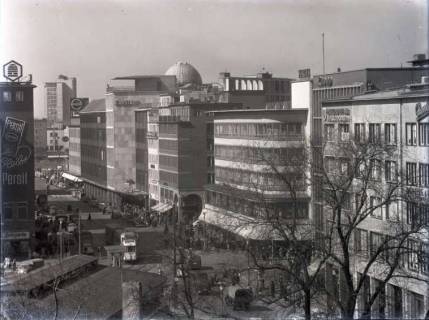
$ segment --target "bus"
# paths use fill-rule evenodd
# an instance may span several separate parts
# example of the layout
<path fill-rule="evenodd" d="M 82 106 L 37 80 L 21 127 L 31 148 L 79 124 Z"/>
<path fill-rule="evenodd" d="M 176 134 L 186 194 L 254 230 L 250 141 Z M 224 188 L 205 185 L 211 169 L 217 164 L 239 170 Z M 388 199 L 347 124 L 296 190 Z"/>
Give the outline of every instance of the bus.
<path fill-rule="evenodd" d="M 138 260 L 137 259 L 137 236 L 135 232 L 131 231 L 127 231 L 122 233 L 121 232 L 120 241 L 121 239 L 121 244 L 125 249 L 124 255 L 123 257 L 124 261 L 131 262 Z"/>

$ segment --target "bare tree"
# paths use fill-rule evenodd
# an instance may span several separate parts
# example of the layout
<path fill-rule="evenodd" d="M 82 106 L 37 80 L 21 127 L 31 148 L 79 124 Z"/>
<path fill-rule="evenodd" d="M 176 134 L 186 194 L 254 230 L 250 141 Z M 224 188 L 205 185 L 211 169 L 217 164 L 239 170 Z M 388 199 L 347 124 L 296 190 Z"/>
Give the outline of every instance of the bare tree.
<path fill-rule="evenodd" d="M 396 160 L 398 156 L 397 146 L 391 146 L 375 141 L 364 141 L 358 142 L 352 139 L 325 145 L 323 149 L 324 166 L 316 168 L 316 174 L 321 176 L 323 196 L 325 203 L 324 213 L 326 220 L 324 228 L 324 254 L 332 265 L 339 269 L 340 289 L 336 290 L 337 282 L 328 277 L 327 294 L 334 303 L 334 307 L 340 311 L 343 318 L 353 319 L 359 296 L 364 300 L 360 316 L 367 316 L 371 314 L 371 308 L 378 299 L 383 299 L 382 295 L 386 284 L 393 278 L 405 278 L 425 281 L 420 275 L 407 269 L 404 262 L 406 258 L 419 255 L 419 248 L 409 247 L 410 241 L 420 241 L 424 236 L 428 221 L 413 218 L 414 222 L 409 225 L 402 209 L 408 201 L 419 201 L 413 191 L 404 185 L 404 177 L 401 168 L 391 168 L 382 164 L 386 161 Z M 375 274 L 378 281 L 377 288 L 363 297 L 367 279 Z M 367 233 L 371 223 L 379 223 L 379 234 Z M 387 209 L 388 221 L 380 222 L 383 218 L 382 211 Z M 384 177 L 382 173 L 385 166 L 386 170 Z"/>

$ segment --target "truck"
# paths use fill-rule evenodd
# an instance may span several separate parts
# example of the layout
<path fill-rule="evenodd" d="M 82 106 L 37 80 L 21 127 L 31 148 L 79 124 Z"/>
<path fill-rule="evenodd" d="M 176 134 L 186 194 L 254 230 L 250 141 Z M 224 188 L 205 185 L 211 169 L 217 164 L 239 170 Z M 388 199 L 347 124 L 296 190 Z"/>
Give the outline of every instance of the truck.
<path fill-rule="evenodd" d="M 120 238 L 121 244 L 125 249 L 123 260 L 127 262 L 132 262 L 137 260 L 137 235 L 135 232 L 131 231 L 126 231 L 122 233 L 121 234 Z"/>

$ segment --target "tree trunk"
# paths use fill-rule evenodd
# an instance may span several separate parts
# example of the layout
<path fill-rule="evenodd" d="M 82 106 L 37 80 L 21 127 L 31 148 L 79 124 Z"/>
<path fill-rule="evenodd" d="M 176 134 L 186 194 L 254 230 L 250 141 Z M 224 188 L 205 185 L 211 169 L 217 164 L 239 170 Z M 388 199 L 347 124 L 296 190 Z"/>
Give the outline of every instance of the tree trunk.
<path fill-rule="evenodd" d="M 310 320 L 311 318 L 311 292 L 309 291 L 304 291 L 304 304 L 305 318 L 306 320 Z"/>
<path fill-rule="evenodd" d="M 353 319 L 355 310 L 356 302 L 356 298 L 352 297 L 349 297 L 345 307 L 342 311 L 342 319 L 351 320 Z"/>

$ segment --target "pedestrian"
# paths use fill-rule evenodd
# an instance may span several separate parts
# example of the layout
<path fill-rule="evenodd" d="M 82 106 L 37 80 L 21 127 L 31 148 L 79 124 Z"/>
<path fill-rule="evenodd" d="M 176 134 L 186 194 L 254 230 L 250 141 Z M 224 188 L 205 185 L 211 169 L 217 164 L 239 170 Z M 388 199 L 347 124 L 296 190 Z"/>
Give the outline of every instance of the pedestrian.
<path fill-rule="evenodd" d="M 88 221 L 92 220 L 91 219 L 91 213 L 89 213 L 88 216 Z"/>

